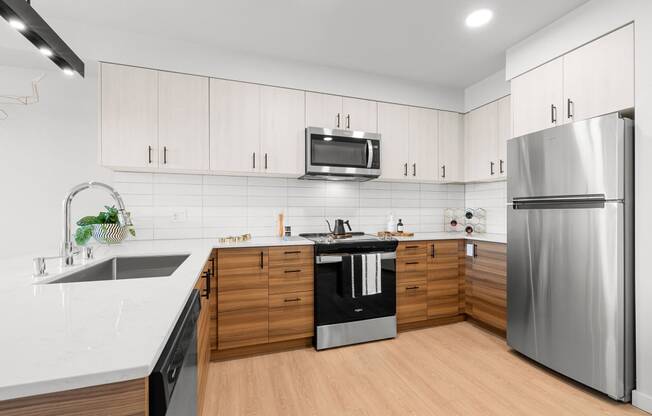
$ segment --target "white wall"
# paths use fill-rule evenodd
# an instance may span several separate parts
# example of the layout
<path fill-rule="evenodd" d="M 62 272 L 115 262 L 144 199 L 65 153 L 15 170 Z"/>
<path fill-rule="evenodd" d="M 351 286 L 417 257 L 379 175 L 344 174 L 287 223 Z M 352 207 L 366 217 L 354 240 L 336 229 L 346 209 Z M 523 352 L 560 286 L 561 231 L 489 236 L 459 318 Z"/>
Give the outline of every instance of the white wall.
<path fill-rule="evenodd" d="M 505 69 L 503 69 L 468 87 L 464 91 L 464 112 L 468 112 L 489 103 L 501 98 L 511 93 L 510 82 L 505 79 Z"/>
<path fill-rule="evenodd" d="M 91 77 L 83 81 L 73 81 L 65 78 L 60 71 L 48 72 L 40 84 L 40 102 L 29 106 L 2 104 L 6 100 L 0 99 L 0 106 L 8 115 L 7 120 L 0 120 L 0 141 L 2 148 L 0 155 L 0 174 L 3 196 L 0 211 L 0 229 L 5 237 L 0 240 L 0 257 L 8 257 L 23 253 L 54 255 L 61 240 L 61 203 L 68 189 L 81 182 L 90 180 L 111 181 L 111 173 L 97 165 L 97 80 Z M 45 72 L 9 67 L 0 67 L 0 95 L 31 95 L 31 80 Z M 82 214 L 93 213 L 104 204 L 113 202 L 97 191 L 81 194 L 75 204 L 73 214 L 77 217 Z"/>
<path fill-rule="evenodd" d="M 209 76 L 344 95 L 456 111 L 463 111 L 463 89 L 429 85 L 392 77 L 318 65 L 297 61 L 283 60 L 224 49 L 209 45 L 190 43 L 168 38 L 169 34 L 156 37 L 121 31 L 58 19 L 48 21 L 86 63 L 88 72 L 96 72 L 96 61 L 104 61 Z M 11 59 L 17 59 L 15 49 L 21 46 L 33 53 L 34 47 L 25 40 L 18 39 L 21 35 L 8 28 L 0 28 L 0 64 L 4 63 L 2 47 L 10 51 Z M 32 63 L 35 57 L 26 54 L 25 61 Z"/>
<path fill-rule="evenodd" d="M 652 246 L 644 231 L 652 229 L 652 217 L 648 214 L 652 208 L 652 189 L 646 179 L 652 178 L 652 166 L 649 162 L 652 157 L 652 0 L 592 0 L 551 25 L 511 48 L 507 51 L 506 74 L 508 79 L 546 62 L 630 22 L 635 21 L 635 72 L 636 144 L 635 159 L 636 181 L 635 213 L 636 230 L 644 230 L 636 235 L 635 264 L 636 282 L 636 362 L 637 386 L 633 396 L 633 404 L 652 413 L 652 327 L 647 320 L 652 314 L 652 278 L 645 261 Z"/>

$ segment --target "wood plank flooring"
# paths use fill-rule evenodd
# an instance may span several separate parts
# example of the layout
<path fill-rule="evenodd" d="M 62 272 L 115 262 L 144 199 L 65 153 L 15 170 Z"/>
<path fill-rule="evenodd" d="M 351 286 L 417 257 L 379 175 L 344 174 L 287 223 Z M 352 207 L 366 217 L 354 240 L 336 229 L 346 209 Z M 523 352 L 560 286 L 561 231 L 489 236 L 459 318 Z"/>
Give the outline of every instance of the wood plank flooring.
<path fill-rule="evenodd" d="M 502 339 L 467 322 L 401 333 L 397 339 L 317 352 L 312 348 L 215 363 L 211 363 L 203 416 L 270 415 L 341 415 L 345 416 L 412 415 L 574 415 L 647 415 L 629 405 L 620 404 L 553 373 L 510 351 Z"/>

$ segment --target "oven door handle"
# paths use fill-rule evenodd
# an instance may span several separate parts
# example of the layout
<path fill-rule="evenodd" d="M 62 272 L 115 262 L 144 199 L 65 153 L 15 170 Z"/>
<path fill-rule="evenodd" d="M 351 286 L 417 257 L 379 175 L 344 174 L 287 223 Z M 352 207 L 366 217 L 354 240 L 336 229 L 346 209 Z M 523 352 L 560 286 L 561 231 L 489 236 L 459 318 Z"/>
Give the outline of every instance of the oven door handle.
<path fill-rule="evenodd" d="M 315 259 L 315 263 L 318 264 L 341 263 L 345 255 L 318 255 Z M 380 254 L 381 260 L 392 259 L 396 259 L 396 252 L 381 252 Z M 374 253 L 363 253 L 366 254 L 376 254 Z"/>
<path fill-rule="evenodd" d="M 373 159 L 374 153 L 372 141 L 372 140 L 367 139 L 367 150 L 368 156 L 367 165 L 367 169 L 371 169 L 373 164 Z"/>

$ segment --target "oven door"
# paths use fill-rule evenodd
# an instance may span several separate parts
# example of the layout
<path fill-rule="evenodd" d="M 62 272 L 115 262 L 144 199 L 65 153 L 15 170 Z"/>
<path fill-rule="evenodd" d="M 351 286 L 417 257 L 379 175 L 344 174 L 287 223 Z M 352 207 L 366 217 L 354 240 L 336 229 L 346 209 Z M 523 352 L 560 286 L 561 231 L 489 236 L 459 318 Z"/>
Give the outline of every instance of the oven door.
<path fill-rule="evenodd" d="M 396 252 L 391 252 L 382 253 L 381 262 L 381 280 L 382 292 L 376 295 L 362 296 L 354 298 L 341 287 L 346 280 L 342 274 L 342 255 L 320 255 L 316 257 L 314 278 L 315 294 L 315 323 L 317 327 L 327 325 L 392 316 L 396 315 Z"/>
<path fill-rule="evenodd" d="M 355 131 L 309 127 L 306 130 L 306 175 L 315 175 L 354 176 L 375 177 L 380 176 L 380 134 Z"/>

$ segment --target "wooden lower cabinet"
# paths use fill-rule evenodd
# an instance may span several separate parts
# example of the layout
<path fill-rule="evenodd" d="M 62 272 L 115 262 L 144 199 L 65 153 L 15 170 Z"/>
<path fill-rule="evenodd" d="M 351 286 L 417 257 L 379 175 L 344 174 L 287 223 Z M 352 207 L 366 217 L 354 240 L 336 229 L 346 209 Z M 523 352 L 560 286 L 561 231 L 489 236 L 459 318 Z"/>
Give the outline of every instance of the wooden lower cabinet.
<path fill-rule="evenodd" d="M 397 321 L 399 324 L 410 323 L 427 319 L 427 288 L 426 279 L 405 282 L 398 282 L 396 292 L 396 303 Z"/>
<path fill-rule="evenodd" d="M 269 342 L 277 342 L 300 338 L 312 337 L 314 334 L 314 308 L 313 291 L 269 295 Z"/>
<path fill-rule="evenodd" d="M 474 257 L 466 257 L 466 314 L 478 321 L 502 333 L 506 332 L 506 244 L 477 241 L 470 241 L 466 244 L 474 244 Z"/>
<path fill-rule="evenodd" d="M 211 255 L 211 259 L 206 265 L 195 287 L 200 293 L 201 309 L 197 324 L 197 404 L 198 414 L 201 415 L 202 410 L 205 397 L 206 385 L 208 378 L 208 369 L 210 361 L 211 347 L 211 300 L 216 297 L 215 287 L 210 285 L 209 279 L 213 279 L 213 274 L 214 270 L 213 266 L 214 262 Z"/>
<path fill-rule="evenodd" d="M 0 416 L 64 416 L 68 415 L 83 416 L 107 415 L 114 416 L 147 416 L 149 413 L 148 378 L 144 378 L 129 381 L 102 385 L 71 390 L 4 401 L 0 401 Z"/>
<path fill-rule="evenodd" d="M 217 249 L 217 285 L 218 289 L 216 306 L 217 324 L 217 352 L 214 356 L 235 356 L 231 352 L 220 355 L 220 352 L 239 348 L 248 351 L 253 347 L 271 343 L 288 341 L 311 337 L 314 331 L 313 306 L 313 274 L 314 252 L 312 246 Z"/>
<path fill-rule="evenodd" d="M 460 314 L 459 305 L 459 240 L 443 240 L 437 241 L 429 242 L 427 274 L 427 298 L 428 318 L 436 318 L 454 316 Z"/>

